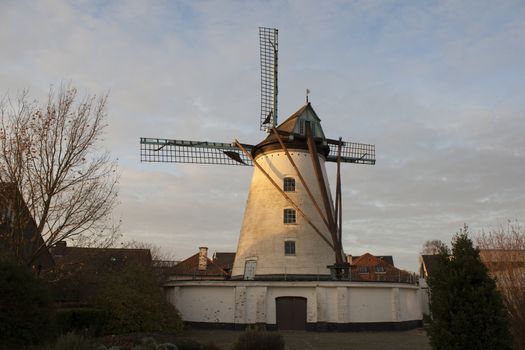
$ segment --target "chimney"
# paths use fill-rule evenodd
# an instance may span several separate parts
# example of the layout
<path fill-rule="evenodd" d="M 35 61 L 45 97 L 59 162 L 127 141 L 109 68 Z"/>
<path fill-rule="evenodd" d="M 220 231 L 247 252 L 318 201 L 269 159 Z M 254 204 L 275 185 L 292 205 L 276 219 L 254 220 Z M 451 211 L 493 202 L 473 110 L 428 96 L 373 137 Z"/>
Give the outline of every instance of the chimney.
<path fill-rule="evenodd" d="M 67 249 L 67 244 L 65 240 L 63 240 L 55 243 L 54 247 L 51 248 L 51 251 L 53 255 L 57 258 L 62 258 L 65 253 L 66 247 Z"/>
<path fill-rule="evenodd" d="M 347 261 L 351 266 L 352 262 L 352 255 L 350 254 L 348 255 L 347 256 Z"/>
<path fill-rule="evenodd" d="M 198 266 L 198 270 L 206 270 L 207 268 L 207 259 L 208 261 L 207 254 L 208 248 L 206 247 L 199 247 L 199 255 Z"/>

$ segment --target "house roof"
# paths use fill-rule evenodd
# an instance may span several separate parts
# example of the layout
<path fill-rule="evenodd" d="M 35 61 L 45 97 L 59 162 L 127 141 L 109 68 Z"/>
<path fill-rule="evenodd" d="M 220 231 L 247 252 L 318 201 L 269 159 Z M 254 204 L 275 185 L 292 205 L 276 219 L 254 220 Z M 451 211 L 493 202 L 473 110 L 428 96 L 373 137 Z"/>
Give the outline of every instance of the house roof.
<path fill-rule="evenodd" d="M 525 262 L 525 249 L 480 249 L 480 256 L 482 260 L 489 262 Z"/>
<path fill-rule="evenodd" d="M 221 268 L 225 270 L 232 269 L 236 253 L 228 252 L 216 252 L 214 255 L 213 259 L 213 263 Z"/>
<path fill-rule="evenodd" d="M 54 265 L 53 259 L 47 248 L 44 240 L 38 232 L 36 223 L 16 184 L 12 183 L 0 183 L 0 246 L 9 251 L 15 247 L 3 236 L 11 231 L 13 216 L 16 215 L 22 219 L 21 225 L 21 232 L 23 236 L 22 247 L 16 247 L 20 253 L 19 257 L 27 262 L 34 257 L 32 265 L 38 265 L 41 267 L 48 268 Z M 39 251 L 37 255 L 34 254 Z"/>
<path fill-rule="evenodd" d="M 290 133 L 299 133 L 300 128 L 298 124 L 300 120 L 302 120 L 319 123 L 321 120 L 317 115 L 310 103 L 307 103 L 289 117 L 276 128 L 280 131 Z"/>
<path fill-rule="evenodd" d="M 502 270 L 506 270 L 511 267 L 514 268 L 521 268 L 525 267 L 525 249 L 480 249 L 480 257 L 482 261 L 486 264 L 489 269 L 493 271 Z"/>
<path fill-rule="evenodd" d="M 120 268 L 130 264 L 136 264 L 146 266 L 151 266 L 152 262 L 151 254 L 149 249 L 106 248 L 71 247 L 67 247 L 65 242 L 60 242 L 49 250 L 57 264 L 67 269 L 71 269 L 78 268 L 83 270 L 96 271 L 96 272 Z"/>
<path fill-rule="evenodd" d="M 435 254 L 437 255 L 421 255 L 421 263 L 423 272 L 425 277 L 428 277 L 432 272 L 435 268 L 439 261 L 439 255 Z"/>
<path fill-rule="evenodd" d="M 212 276 L 226 276 L 229 274 L 216 264 L 210 259 L 206 257 L 207 261 L 206 270 L 199 270 L 199 253 L 197 253 L 182 261 L 173 267 L 171 271 L 172 275 L 184 275 L 191 276 L 189 275 Z"/>
<path fill-rule="evenodd" d="M 394 266 L 393 257 L 394 256 L 388 255 L 390 256 L 380 255 L 373 255 L 367 252 L 367 253 L 364 254 L 360 256 L 352 256 L 352 264 L 356 264 L 356 261 L 360 260 L 361 257 L 370 256 L 376 257 L 376 258 L 385 262 L 393 266 Z"/>

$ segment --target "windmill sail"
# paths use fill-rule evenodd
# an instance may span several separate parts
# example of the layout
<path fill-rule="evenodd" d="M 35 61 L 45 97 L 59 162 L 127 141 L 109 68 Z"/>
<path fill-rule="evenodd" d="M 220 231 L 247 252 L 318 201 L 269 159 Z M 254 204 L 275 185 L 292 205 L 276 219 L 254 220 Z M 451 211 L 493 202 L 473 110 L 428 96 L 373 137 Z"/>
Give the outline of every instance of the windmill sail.
<path fill-rule="evenodd" d="M 151 138 L 140 138 L 141 162 L 185 163 L 254 166 L 253 174 L 231 278 L 247 278 L 245 266 L 253 266 L 253 278 L 293 278 L 309 280 L 314 277 L 345 279 L 349 278 L 350 265 L 345 262 L 342 240 L 342 205 L 340 163 L 375 164 L 375 145 L 327 139 L 321 126 L 321 120 L 308 102 L 278 126 L 277 96 L 278 92 L 277 78 L 278 34 L 277 29 L 261 27 L 259 31 L 261 72 L 261 102 L 260 129 L 271 134 L 255 145 L 228 143 Z M 324 162 L 337 162 L 337 178 L 336 201 L 334 207 Z M 286 251 L 287 244 L 294 247 L 292 254 Z M 284 243 L 285 250 L 275 248 Z"/>
<path fill-rule="evenodd" d="M 261 81 L 261 104 L 260 129 L 269 132 L 272 126 L 277 126 L 277 101 L 278 89 L 277 85 L 278 79 L 277 71 L 278 49 L 278 30 L 274 28 L 259 27 L 260 47 Z"/>
<path fill-rule="evenodd" d="M 253 166 L 252 161 L 236 146 L 231 144 L 203 141 L 176 140 L 152 138 L 140 138 L 141 162 L 191 163 L 200 164 L 238 165 L 243 166 Z M 242 146 L 251 151 L 253 145 L 244 145 Z"/>
<path fill-rule="evenodd" d="M 374 165 L 376 161 L 375 152 L 375 145 L 351 142 L 344 142 L 343 140 L 341 147 L 340 161 L 346 163 L 354 163 L 361 164 Z M 326 161 L 333 162 L 337 162 L 338 156 L 338 149 L 339 141 L 335 140 L 327 139 L 327 142 L 330 148 L 330 151 L 327 157 Z"/>

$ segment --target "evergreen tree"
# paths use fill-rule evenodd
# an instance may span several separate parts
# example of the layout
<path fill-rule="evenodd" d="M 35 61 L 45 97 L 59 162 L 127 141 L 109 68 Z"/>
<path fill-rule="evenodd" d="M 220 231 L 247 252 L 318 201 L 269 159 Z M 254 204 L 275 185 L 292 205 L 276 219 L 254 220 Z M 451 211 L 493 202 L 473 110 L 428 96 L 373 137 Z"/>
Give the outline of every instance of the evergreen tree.
<path fill-rule="evenodd" d="M 509 330 L 508 315 L 494 281 L 488 274 L 488 270 L 482 262 L 479 255 L 479 251 L 468 237 L 468 228 L 466 224 L 454 238 L 452 244 L 452 253 L 445 245 L 440 251 L 439 260 L 428 281 L 431 296 L 430 309 L 432 317 L 429 329 L 430 342 L 434 349 L 513 349 L 513 342 Z"/>

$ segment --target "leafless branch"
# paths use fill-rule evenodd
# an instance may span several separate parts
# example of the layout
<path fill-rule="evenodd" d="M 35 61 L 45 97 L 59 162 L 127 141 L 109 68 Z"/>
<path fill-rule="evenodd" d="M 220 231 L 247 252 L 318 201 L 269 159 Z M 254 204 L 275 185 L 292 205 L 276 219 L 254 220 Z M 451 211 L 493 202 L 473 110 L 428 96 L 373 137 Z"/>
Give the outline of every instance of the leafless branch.
<path fill-rule="evenodd" d="M 42 250 L 62 240 L 89 242 L 93 245 L 102 240 L 103 245 L 113 243 L 119 227 L 112 221 L 111 213 L 117 202 L 119 176 L 116 161 L 99 147 L 106 127 L 106 111 L 107 95 L 99 97 L 92 95 L 79 97 L 76 89 L 68 86 L 62 86 L 56 90 L 51 89 L 46 104 L 40 105 L 35 102 L 30 102 L 27 90 L 20 94 L 15 103 L 7 97 L 0 104 L 1 117 L 0 124 L 0 181 L 5 184 L 14 184 L 22 196 L 36 227 L 36 232 L 44 239 L 31 257 L 26 257 L 27 263 L 31 263 Z M 15 236 L 20 227 L 14 229 L 11 236 Z"/>
<path fill-rule="evenodd" d="M 481 236 L 477 238 L 477 243 L 480 249 L 480 256 L 485 263 L 496 280 L 499 289 L 503 296 L 505 303 L 510 315 L 512 331 L 514 335 L 519 349 L 525 348 L 525 230 L 516 222 L 508 221 L 506 226 L 502 225 L 496 229 L 491 230 L 487 232 L 482 232 Z"/>

